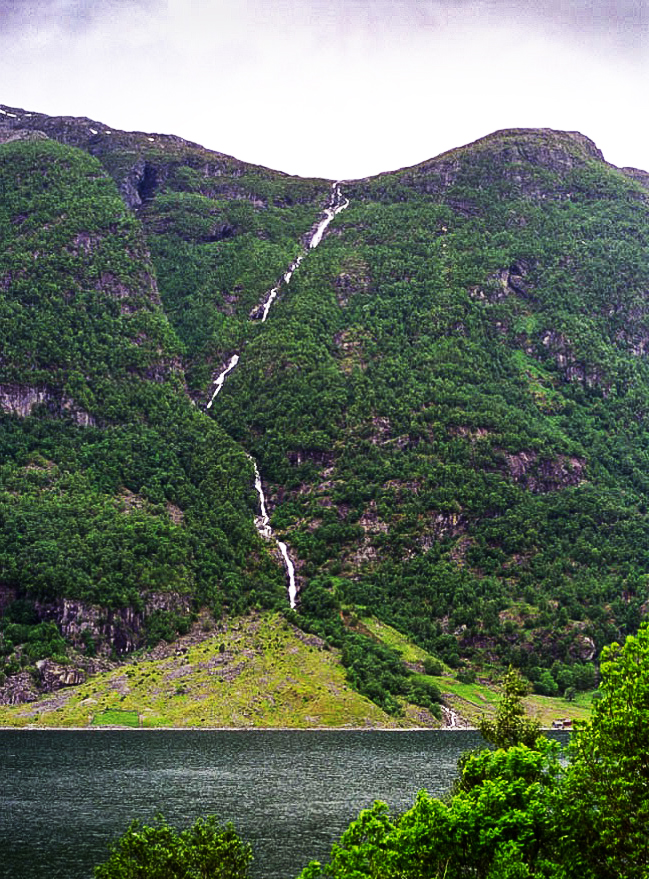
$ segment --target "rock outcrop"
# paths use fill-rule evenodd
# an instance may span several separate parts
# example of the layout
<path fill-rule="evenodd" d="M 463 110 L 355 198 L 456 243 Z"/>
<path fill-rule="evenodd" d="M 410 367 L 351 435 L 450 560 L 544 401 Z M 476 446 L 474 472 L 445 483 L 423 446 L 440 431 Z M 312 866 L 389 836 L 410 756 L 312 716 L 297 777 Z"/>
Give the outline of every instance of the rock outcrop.
<path fill-rule="evenodd" d="M 536 451 L 522 451 L 518 453 L 505 453 L 504 457 L 508 473 L 514 481 L 534 493 L 544 493 L 560 490 L 569 486 L 576 486 L 585 480 L 585 461 L 581 458 L 562 455 L 555 458 L 541 457 Z"/>
<path fill-rule="evenodd" d="M 82 650 L 91 638 L 98 655 L 124 655 L 142 647 L 145 643 L 147 618 L 154 612 L 171 612 L 188 615 L 191 603 L 189 596 L 172 593 L 150 593 L 143 598 L 143 610 L 137 610 L 131 607 L 109 609 L 77 600 L 64 598 L 54 602 L 38 602 L 35 607 L 41 620 L 55 622 L 64 638 L 76 648 Z"/>
<path fill-rule="evenodd" d="M 37 406 L 44 406 L 49 412 L 59 415 L 67 415 L 77 424 L 84 427 L 95 426 L 97 423 L 94 417 L 60 391 L 44 386 L 26 386 L 13 383 L 11 384 L 0 384 L 0 410 L 23 418 L 29 416 Z"/>

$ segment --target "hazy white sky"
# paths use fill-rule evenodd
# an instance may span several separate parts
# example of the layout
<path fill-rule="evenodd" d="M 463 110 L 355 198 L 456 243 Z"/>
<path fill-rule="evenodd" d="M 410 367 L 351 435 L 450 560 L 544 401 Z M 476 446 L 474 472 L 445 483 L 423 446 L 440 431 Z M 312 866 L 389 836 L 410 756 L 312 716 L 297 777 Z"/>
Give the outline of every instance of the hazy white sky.
<path fill-rule="evenodd" d="M 411 165 L 505 127 L 548 127 L 581 131 L 595 140 L 609 162 L 649 169 L 649 0 L 322 0 L 0 0 L 0 102 L 51 115 L 85 115 L 117 128 L 177 134 L 239 158 L 292 173 L 339 178 L 358 177 Z"/>

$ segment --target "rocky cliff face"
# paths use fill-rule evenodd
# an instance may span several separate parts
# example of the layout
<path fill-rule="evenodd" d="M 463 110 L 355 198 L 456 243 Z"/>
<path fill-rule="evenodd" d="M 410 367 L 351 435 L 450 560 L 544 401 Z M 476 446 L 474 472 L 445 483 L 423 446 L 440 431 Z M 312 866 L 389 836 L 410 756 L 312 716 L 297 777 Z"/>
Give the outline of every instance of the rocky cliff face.
<path fill-rule="evenodd" d="M 97 420 L 60 391 L 43 386 L 39 387 L 22 386 L 15 384 L 0 384 L 0 410 L 24 418 L 30 415 L 36 407 L 42 406 L 47 410 L 52 413 L 69 417 L 73 422 L 81 426 L 96 426 Z"/>
<path fill-rule="evenodd" d="M 171 613 L 186 616 L 190 613 L 190 596 L 160 593 L 146 595 L 142 609 L 137 611 L 130 607 L 111 609 L 71 599 L 63 599 L 53 602 L 35 602 L 35 610 L 39 622 L 53 622 L 72 649 L 67 662 L 46 659 L 36 660 L 31 668 L 5 676 L 0 689 L 0 704 L 10 705 L 35 700 L 41 695 L 84 682 L 88 676 L 113 667 L 119 659 L 146 645 L 147 622 L 151 615 Z M 16 595 L 0 589 L 0 607 L 4 595 L 5 604 L 10 604 Z"/>
<path fill-rule="evenodd" d="M 583 482 L 585 475 L 585 461 L 581 458 L 561 456 L 555 459 L 544 459 L 537 453 L 533 451 L 527 451 L 514 454 L 505 453 L 504 457 L 508 471 L 514 481 L 535 493 L 542 493 L 560 490 L 569 486 L 576 486 Z"/>
<path fill-rule="evenodd" d="M 121 655 L 132 652 L 145 645 L 146 621 L 154 612 L 176 613 L 186 616 L 190 613 L 191 601 L 189 596 L 172 593 L 150 593 L 143 597 L 143 608 L 137 611 L 131 607 L 112 609 L 75 600 L 63 598 L 55 602 L 36 602 L 36 609 L 40 620 L 55 622 L 61 633 L 72 646 L 80 650 L 87 647 L 88 641 L 92 642 L 94 651 L 100 656 Z"/>

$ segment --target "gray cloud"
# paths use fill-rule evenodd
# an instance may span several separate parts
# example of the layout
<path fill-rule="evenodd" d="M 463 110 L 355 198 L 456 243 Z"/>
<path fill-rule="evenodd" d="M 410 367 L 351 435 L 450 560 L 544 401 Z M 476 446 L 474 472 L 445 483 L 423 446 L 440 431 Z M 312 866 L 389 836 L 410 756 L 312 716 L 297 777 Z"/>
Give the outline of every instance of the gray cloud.
<path fill-rule="evenodd" d="M 121 128 L 173 132 L 244 159 L 298 173 L 350 178 L 410 164 L 500 128 L 526 126 L 579 129 L 595 139 L 611 162 L 649 168 L 649 123 L 642 111 L 649 47 L 649 0 L 290 0 L 0 0 L 0 101 L 54 114 L 85 115 Z"/>
<path fill-rule="evenodd" d="M 394 28 L 426 28 L 438 30 L 443 28 L 449 16 L 465 16 L 469 27 L 473 18 L 486 17 L 495 23 L 508 22 L 525 27 L 546 27 L 568 39 L 597 39 L 604 43 L 629 49 L 646 47 L 649 39 L 649 2 L 645 0 L 286 0 L 273 7 L 276 14 L 282 10 L 290 10 L 292 16 L 312 19 L 314 27 L 326 27 L 335 24 L 344 27 L 357 26 L 373 29 Z M 252 4 L 260 8 L 269 5 L 266 0 L 253 0 Z"/>
<path fill-rule="evenodd" d="M 216 0 L 205 0 L 199 4 L 188 3 L 187 17 L 208 17 L 216 7 L 224 7 L 224 15 L 233 19 L 301 21 L 310 25 L 314 31 L 346 33 L 351 29 L 363 31 L 370 35 L 392 30 L 427 29 L 442 32 L 449 18 L 464 18 L 469 28 L 473 20 L 486 18 L 495 24 L 508 23 L 522 27 L 543 28 L 565 39 L 579 41 L 595 39 L 614 48 L 629 51 L 647 48 L 649 43 L 649 0 L 274 0 L 231 0 L 229 5 Z M 19 31 L 26 28 L 40 31 L 55 28 L 64 33 L 76 35 L 112 16 L 130 9 L 164 15 L 169 5 L 167 0 L 0 0 L 0 21 L 3 30 Z"/>
<path fill-rule="evenodd" d="M 26 30 L 48 30 L 54 27 L 73 34 L 81 32 L 101 21 L 106 17 L 131 8 L 135 10 L 163 10 L 166 6 L 165 0 L 0 0 L 0 20 L 3 32 L 10 30 L 15 33 Z"/>
<path fill-rule="evenodd" d="M 647 41 L 649 37 L 649 4 L 643 0 L 587 0 L 587 2 L 562 2 L 562 0 L 546 0 L 542 3 L 531 0 L 524 0 L 524 2 L 512 2 L 504 4 L 514 15 L 518 10 L 532 21 L 545 21 L 575 40 L 585 37 L 594 37 L 622 48 L 647 48 Z"/>

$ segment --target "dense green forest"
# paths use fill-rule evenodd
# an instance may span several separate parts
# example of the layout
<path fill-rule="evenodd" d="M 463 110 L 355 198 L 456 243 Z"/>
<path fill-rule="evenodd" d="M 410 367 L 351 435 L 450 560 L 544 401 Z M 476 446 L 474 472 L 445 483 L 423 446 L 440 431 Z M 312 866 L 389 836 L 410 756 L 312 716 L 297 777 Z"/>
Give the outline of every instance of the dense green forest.
<path fill-rule="evenodd" d="M 647 422 L 649 319 L 649 194 L 642 175 L 611 167 L 582 134 L 537 130 L 502 131 L 421 165 L 340 186 L 350 205 L 336 216 L 316 250 L 307 244 L 332 192 L 330 182 L 292 177 L 252 166 L 170 136 L 112 133 L 89 121 L 15 112 L 0 124 L 0 291 L 2 298 L 0 544 L 0 581 L 5 675 L 43 656 L 108 648 L 123 652 L 184 630 L 200 605 L 235 614 L 249 607 L 286 607 L 285 574 L 274 544 L 257 536 L 252 455 L 261 472 L 274 531 L 290 547 L 300 590 L 295 622 L 341 648 L 352 684 L 395 713 L 402 695 L 434 709 L 439 694 L 416 682 L 396 655 L 370 637 L 358 620 L 374 614 L 459 671 L 517 667 L 543 694 L 593 686 L 595 659 L 602 645 L 637 630 L 649 600 Z M 63 599 L 105 609 L 107 622 L 73 626 L 62 627 L 59 612 Z M 259 306 L 299 255 L 304 259 L 262 322 Z M 209 411 L 213 382 L 235 352 L 241 358 Z"/>
<path fill-rule="evenodd" d="M 48 139 L 6 144 L 0 150 L 0 225 L 2 245 L 3 339 L 0 385 L 5 413 L 0 421 L 1 469 L 0 556 L 5 674 L 50 654 L 65 655 L 65 645 L 51 617 L 62 597 L 113 611 L 128 608 L 146 617 L 145 632 L 138 633 L 137 619 L 129 619 L 112 644 L 117 653 L 184 628 L 197 605 L 238 613 L 256 602 L 283 604 L 284 588 L 278 568 L 263 551 L 253 525 L 256 498 L 249 488 L 253 470 L 242 449 L 193 405 L 186 392 L 182 362 L 183 346 L 162 309 L 140 222 L 128 210 L 96 159 Z M 91 652 L 98 633 L 90 623 L 72 638 L 75 647 Z M 21 654 L 13 652 L 17 644 L 26 644 Z"/>

